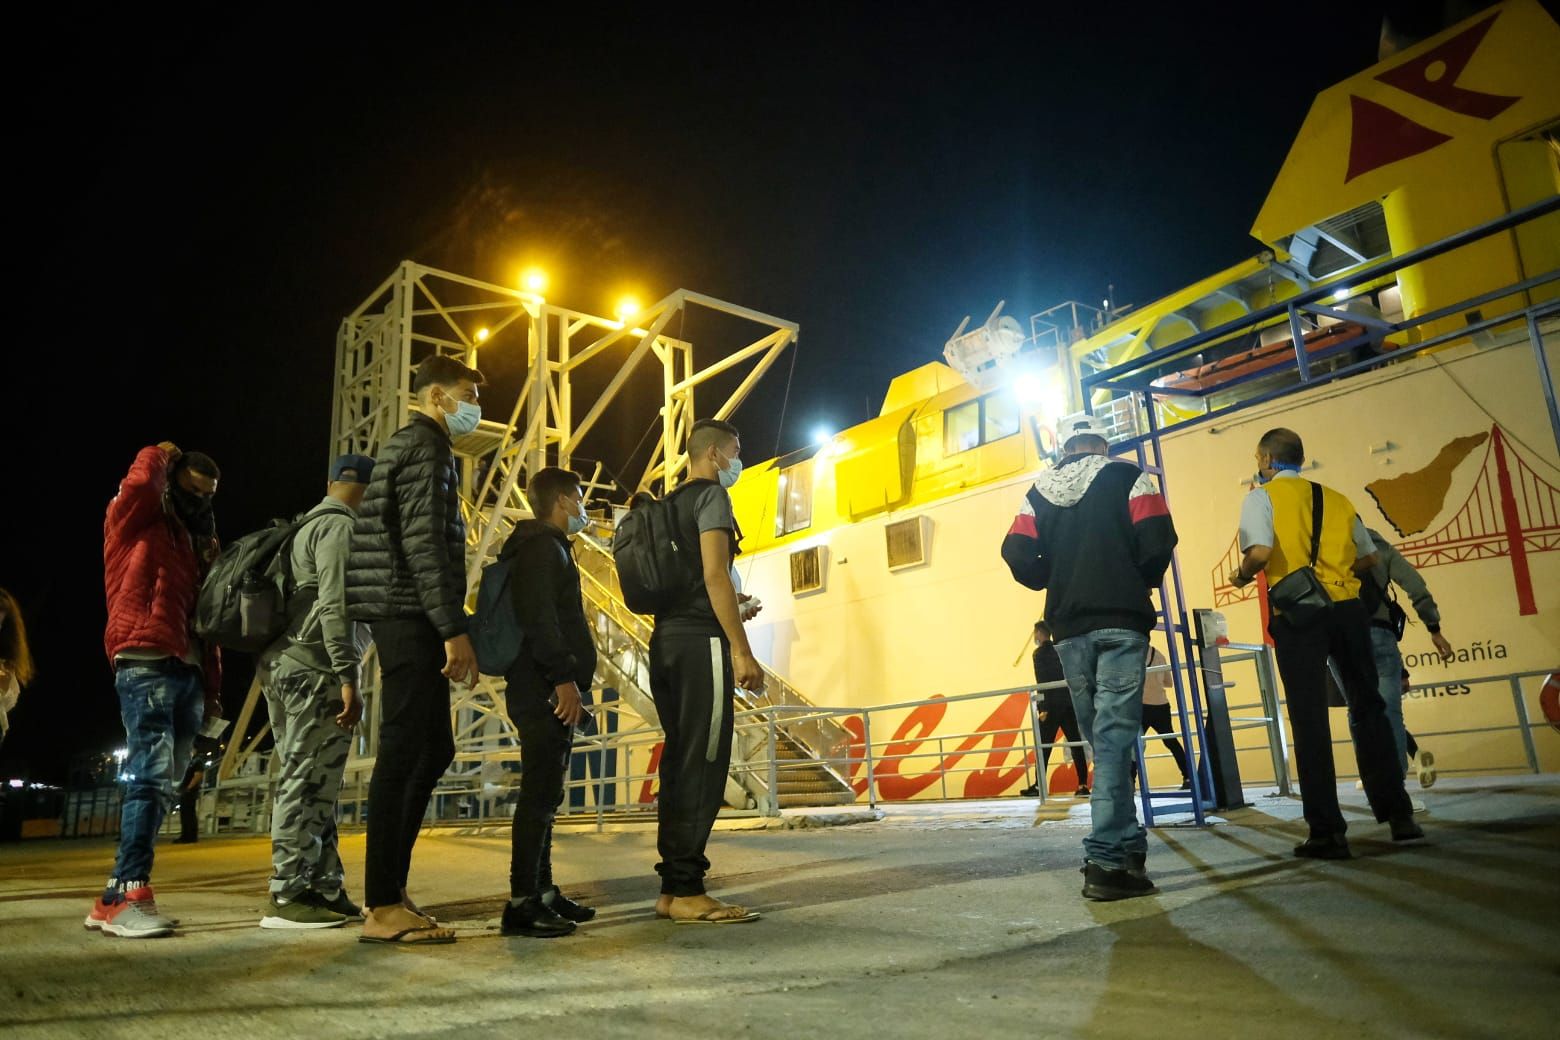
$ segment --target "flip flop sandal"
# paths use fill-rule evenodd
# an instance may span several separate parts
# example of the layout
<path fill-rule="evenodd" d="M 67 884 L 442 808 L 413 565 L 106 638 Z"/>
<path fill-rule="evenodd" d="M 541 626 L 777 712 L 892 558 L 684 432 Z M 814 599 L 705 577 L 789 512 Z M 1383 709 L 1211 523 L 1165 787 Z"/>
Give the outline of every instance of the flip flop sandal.
<path fill-rule="evenodd" d="M 440 930 L 434 927 L 420 927 L 402 930 L 388 937 L 380 937 L 360 935 L 358 941 L 362 943 L 406 946 L 451 944 L 457 941 L 454 935 L 418 939 L 405 937 L 422 932 L 430 932 Z"/>
<path fill-rule="evenodd" d="M 703 914 L 690 918 L 671 918 L 677 924 L 706 924 L 719 925 L 750 922 L 759 919 L 762 915 L 758 912 L 728 905 L 711 909 Z M 740 916 L 715 916 L 722 914 L 728 914 L 733 909 L 744 909 L 744 914 Z"/>

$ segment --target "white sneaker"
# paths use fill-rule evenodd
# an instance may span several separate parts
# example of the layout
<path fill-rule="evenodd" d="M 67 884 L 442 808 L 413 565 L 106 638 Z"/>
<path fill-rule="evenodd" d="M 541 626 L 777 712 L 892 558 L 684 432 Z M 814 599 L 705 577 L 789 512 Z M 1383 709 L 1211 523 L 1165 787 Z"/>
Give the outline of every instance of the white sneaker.
<path fill-rule="evenodd" d="M 1428 812 L 1427 807 L 1420 799 L 1410 797 L 1412 811 L 1416 814 Z"/>

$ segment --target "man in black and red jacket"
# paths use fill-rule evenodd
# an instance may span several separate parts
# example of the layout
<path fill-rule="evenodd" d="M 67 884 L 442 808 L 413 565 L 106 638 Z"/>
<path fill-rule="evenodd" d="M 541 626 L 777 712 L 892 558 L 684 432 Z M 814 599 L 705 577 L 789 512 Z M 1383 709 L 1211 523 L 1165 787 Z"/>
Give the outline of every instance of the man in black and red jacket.
<path fill-rule="evenodd" d="M 1149 592 L 1161 583 L 1178 540 L 1164 499 L 1151 479 L 1133 464 L 1110 460 L 1103 430 L 1087 417 L 1068 421 L 1058 437 L 1065 454 L 1056 468 L 1042 473 L 1030 490 L 1003 543 L 1002 554 L 1017 582 L 1047 593 L 1044 619 L 1052 630 L 1083 734 L 1095 750 L 1091 834 L 1085 839 L 1084 896 L 1094 899 L 1122 899 L 1158 891 L 1146 875 L 1146 832 L 1137 819 L 1132 800 L 1131 769 L 1136 741 L 1141 731 L 1142 697 L 1149 633 L 1158 620 Z"/>

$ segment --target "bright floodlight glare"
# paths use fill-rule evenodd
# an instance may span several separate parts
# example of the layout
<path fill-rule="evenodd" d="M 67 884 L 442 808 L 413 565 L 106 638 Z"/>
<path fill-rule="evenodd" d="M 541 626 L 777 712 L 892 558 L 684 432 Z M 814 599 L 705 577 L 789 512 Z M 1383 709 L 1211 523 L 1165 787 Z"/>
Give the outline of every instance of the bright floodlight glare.
<path fill-rule="evenodd" d="M 625 322 L 639 314 L 641 308 L 638 300 L 631 296 L 626 296 L 618 301 L 615 312 L 617 319 Z"/>
<path fill-rule="evenodd" d="M 547 275 L 539 269 L 531 268 L 524 272 L 521 279 L 522 288 L 528 292 L 539 294 L 544 291 L 547 285 Z"/>
<path fill-rule="evenodd" d="M 822 445 L 833 439 L 833 433 L 827 427 L 819 426 L 813 429 L 811 436 L 812 442 L 817 445 Z"/>
<path fill-rule="evenodd" d="M 1040 376 L 1034 373 L 1023 373 L 1017 377 L 1013 386 L 1014 392 L 1022 405 L 1032 407 L 1041 403 L 1045 394 L 1045 385 Z"/>
<path fill-rule="evenodd" d="M 477 330 L 475 334 L 475 338 L 478 343 L 484 342 L 490 337 L 490 329 L 483 327 Z"/>
<path fill-rule="evenodd" d="M 1342 301 L 1348 297 L 1350 293 L 1349 289 L 1346 287 L 1340 289 L 1333 293 L 1332 298 L 1334 302 Z"/>

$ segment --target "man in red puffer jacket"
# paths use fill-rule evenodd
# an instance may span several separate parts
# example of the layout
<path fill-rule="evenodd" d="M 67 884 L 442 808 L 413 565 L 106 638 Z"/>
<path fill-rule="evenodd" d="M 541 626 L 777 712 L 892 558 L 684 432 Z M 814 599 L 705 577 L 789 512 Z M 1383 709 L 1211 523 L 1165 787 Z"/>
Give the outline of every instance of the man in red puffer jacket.
<path fill-rule="evenodd" d="M 113 875 L 85 921 L 85 926 L 123 937 L 142 938 L 171 934 L 175 923 L 157 910 L 150 882 L 155 837 L 175 797 L 175 781 L 183 775 L 203 720 L 221 717 L 219 650 L 196 639 L 191 626 L 200 583 L 218 549 L 211 504 L 220 474 L 215 462 L 201 453 L 182 454 L 171 442 L 141 449 L 107 512 L 104 528 L 105 589 L 108 609 L 105 649 L 113 668 L 127 740 L 119 848 Z"/>

